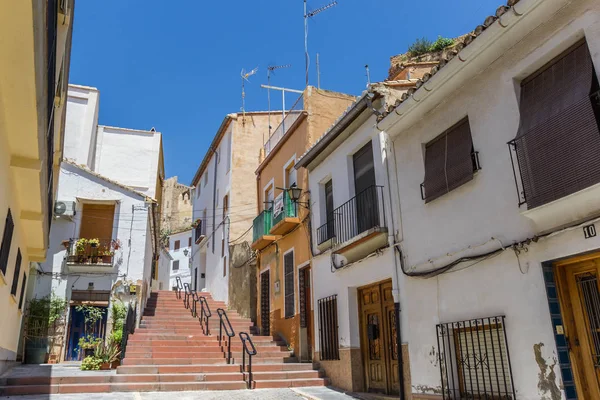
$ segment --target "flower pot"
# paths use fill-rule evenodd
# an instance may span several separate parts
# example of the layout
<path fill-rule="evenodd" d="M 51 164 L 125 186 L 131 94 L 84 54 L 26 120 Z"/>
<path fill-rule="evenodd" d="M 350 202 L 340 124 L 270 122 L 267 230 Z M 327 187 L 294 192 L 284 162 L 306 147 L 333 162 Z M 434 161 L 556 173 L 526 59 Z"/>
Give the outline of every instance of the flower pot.
<path fill-rule="evenodd" d="M 85 348 L 84 350 L 83 348 L 84 356 L 84 357 L 93 356 L 94 356 L 94 348 Z"/>
<path fill-rule="evenodd" d="M 96 243 L 90 243 L 90 245 L 93 249 L 94 248 L 98 247 L 98 244 Z"/>
<path fill-rule="evenodd" d="M 108 255 L 104 255 L 106 256 L 102 256 L 102 262 L 106 264 L 110 264 L 111 262 L 112 256 Z"/>
<path fill-rule="evenodd" d="M 111 366 L 111 364 L 107 362 L 105 362 L 100 365 L 100 370 L 110 370 Z"/>
<path fill-rule="evenodd" d="M 120 360 L 116 360 L 111 363 L 111 367 L 112 369 L 116 369 L 117 367 L 121 365 L 121 361 Z"/>
<path fill-rule="evenodd" d="M 46 362 L 46 358 L 48 353 L 48 342 L 47 338 L 41 338 L 37 339 L 31 339 L 27 340 L 26 344 L 25 353 L 25 357 L 24 362 L 27 364 L 42 364 Z"/>

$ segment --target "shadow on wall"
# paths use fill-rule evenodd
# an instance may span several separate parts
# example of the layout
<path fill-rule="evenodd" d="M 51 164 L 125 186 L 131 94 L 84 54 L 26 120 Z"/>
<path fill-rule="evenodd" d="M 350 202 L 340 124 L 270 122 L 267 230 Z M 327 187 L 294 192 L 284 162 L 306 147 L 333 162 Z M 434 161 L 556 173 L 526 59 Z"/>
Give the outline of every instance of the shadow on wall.
<path fill-rule="evenodd" d="M 242 316 L 251 319 L 255 324 L 257 320 L 256 289 L 257 280 L 256 273 L 256 260 L 248 242 L 244 242 L 236 245 L 231 245 L 229 249 L 230 258 L 228 275 L 229 273 L 229 308 L 236 310 Z"/>

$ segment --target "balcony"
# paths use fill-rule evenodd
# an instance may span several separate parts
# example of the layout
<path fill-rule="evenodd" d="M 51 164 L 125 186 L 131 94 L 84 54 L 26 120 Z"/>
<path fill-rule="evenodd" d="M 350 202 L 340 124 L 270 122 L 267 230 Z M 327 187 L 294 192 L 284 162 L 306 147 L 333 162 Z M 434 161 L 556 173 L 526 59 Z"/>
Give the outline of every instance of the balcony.
<path fill-rule="evenodd" d="M 262 250 L 278 238 L 277 236 L 270 233 L 272 226 L 272 216 L 273 212 L 271 208 L 262 212 L 254 219 L 253 224 L 253 242 L 251 247 L 255 250 Z"/>
<path fill-rule="evenodd" d="M 298 214 L 298 206 L 296 202 L 292 201 L 287 190 L 285 190 L 275 199 L 274 212 L 273 211 L 272 226 L 269 232 L 273 235 L 284 235 L 288 233 L 301 223 Z"/>
<path fill-rule="evenodd" d="M 66 264 L 72 272 L 104 272 L 111 271 L 114 265 L 114 257 L 115 251 L 121 247 L 120 241 L 111 239 L 100 239 L 74 238 L 69 240 L 64 241 L 63 244 L 67 249 Z"/>
<path fill-rule="evenodd" d="M 327 222 L 318 228 L 316 233 L 317 241 L 317 246 L 322 252 L 332 248 L 333 254 L 339 254 L 346 258 L 347 263 L 358 260 L 380 248 L 387 246 L 387 229 L 385 221 L 385 210 L 383 192 L 383 186 L 371 186 L 334 210 Z"/>
<path fill-rule="evenodd" d="M 294 124 L 304 113 L 303 108 L 303 95 L 300 95 L 298 99 L 286 114 L 279 126 L 273 132 L 269 137 L 264 146 L 264 151 L 265 157 L 269 155 L 272 150 L 274 149 L 277 144 L 285 135 Z"/>
<path fill-rule="evenodd" d="M 199 219 L 195 222 L 194 233 L 195 243 L 198 244 L 203 241 L 205 237 L 206 239 L 206 221 Z"/>

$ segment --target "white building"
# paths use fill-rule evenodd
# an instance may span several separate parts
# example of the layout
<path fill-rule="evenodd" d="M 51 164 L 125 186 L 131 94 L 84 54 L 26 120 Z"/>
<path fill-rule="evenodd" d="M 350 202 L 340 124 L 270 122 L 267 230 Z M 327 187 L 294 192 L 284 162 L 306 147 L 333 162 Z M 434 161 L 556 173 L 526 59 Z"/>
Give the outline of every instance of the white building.
<path fill-rule="evenodd" d="M 67 326 L 63 352 L 57 355 L 60 360 L 71 360 L 79 358 L 77 342 L 82 333 L 82 320 L 73 309 L 75 305 L 87 302 L 106 308 L 113 296 L 131 300 L 130 294 L 135 295 L 140 311 L 149 294 L 153 277 L 158 278 L 155 263 L 158 256 L 158 204 L 154 196 L 161 193 L 160 183 L 163 177 L 161 133 L 110 127 L 97 125 L 99 92 L 94 88 L 70 85 L 68 94 L 65 139 L 65 159 L 61 165 L 55 208 L 55 219 L 50 232 L 49 257 L 41 266 L 34 296 L 42 297 L 52 293 L 70 302 L 70 312 L 67 318 Z"/>
<path fill-rule="evenodd" d="M 519 399 L 600 399 L 598 374 L 600 304 L 598 286 L 600 238 L 596 234 L 600 209 L 600 140 L 597 92 L 600 69 L 600 5 L 597 1 L 523 0 L 498 9 L 497 16 L 488 18 L 449 61 L 432 71 L 399 105 L 382 116 L 376 127 L 393 137 L 399 201 L 393 205 L 401 223 L 395 239 L 402 254 L 400 297 L 403 341 L 408 343 L 412 392 L 455 398 L 476 398 L 504 396 Z"/>
<path fill-rule="evenodd" d="M 168 264 L 169 277 L 168 281 L 163 286 L 165 291 L 177 286 L 176 278 L 179 277 L 182 283 L 187 283 L 191 285 L 190 287 L 197 290 L 202 290 L 197 286 L 197 282 L 192 282 L 191 263 L 192 232 L 191 228 L 181 232 L 171 234 L 169 237 L 168 250 L 168 256 L 164 256 L 168 259 L 167 266 Z"/>

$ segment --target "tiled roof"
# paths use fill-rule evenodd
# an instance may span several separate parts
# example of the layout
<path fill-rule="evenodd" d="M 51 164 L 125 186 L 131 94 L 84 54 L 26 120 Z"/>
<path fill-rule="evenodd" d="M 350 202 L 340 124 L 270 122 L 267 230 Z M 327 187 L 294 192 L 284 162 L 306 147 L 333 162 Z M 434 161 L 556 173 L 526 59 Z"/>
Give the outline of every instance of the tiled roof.
<path fill-rule="evenodd" d="M 417 81 L 414 88 L 410 89 L 395 103 L 387 107 L 382 114 L 378 116 L 377 120 L 381 121 L 388 115 L 414 94 L 426 82 L 442 69 L 466 47 L 470 45 L 478 36 L 521 0 L 508 0 L 506 5 L 502 5 L 496 10 L 495 15 L 489 16 L 471 32 L 463 36 L 461 41 L 455 45 L 448 51 L 443 53 L 443 57 L 439 60 L 438 65 L 434 66 L 430 71 Z M 400 71 L 395 71 L 395 76 Z"/>
<path fill-rule="evenodd" d="M 120 183 L 116 181 L 97 173 L 97 172 L 91 170 L 86 166 L 77 164 L 72 160 L 68 159 L 64 159 L 62 163 L 68 164 L 77 168 L 89 174 L 107 182 L 140 196 L 146 200 L 152 201 L 152 202 L 156 203 L 158 201 L 126 185 Z"/>

